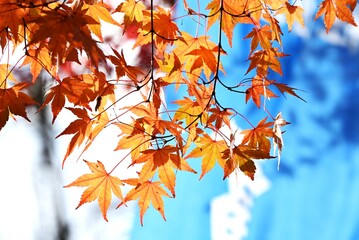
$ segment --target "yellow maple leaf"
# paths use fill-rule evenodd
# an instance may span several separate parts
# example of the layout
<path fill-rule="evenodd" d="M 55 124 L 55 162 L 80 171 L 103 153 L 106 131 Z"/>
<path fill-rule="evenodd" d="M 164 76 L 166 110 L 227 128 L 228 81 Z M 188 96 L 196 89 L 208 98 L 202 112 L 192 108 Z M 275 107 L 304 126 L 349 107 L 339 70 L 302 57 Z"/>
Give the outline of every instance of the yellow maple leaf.
<path fill-rule="evenodd" d="M 165 220 L 164 209 L 164 203 L 162 198 L 163 196 L 170 197 L 166 191 L 162 187 L 160 182 L 156 181 L 157 182 L 147 181 L 143 183 L 138 183 L 138 179 L 131 179 L 123 181 L 127 183 L 134 186 L 136 186 L 130 190 L 124 199 L 122 203 L 121 203 L 116 207 L 119 207 L 127 202 L 132 200 L 139 199 L 138 203 L 140 210 L 140 222 L 143 227 L 143 217 L 149 206 L 151 202 L 153 206 L 162 216 Z"/>
<path fill-rule="evenodd" d="M 296 21 L 302 25 L 303 28 L 304 26 L 304 21 L 302 13 L 303 15 L 304 10 L 302 7 L 298 6 L 294 6 L 290 4 L 287 2 L 285 2 L 285 5 L 281 8 L 278 10 L 276 14 L 283 14 L 286 16 L 286 20 L 288 25 L 288 30 L 291 31 L 294 21 Z"/>
<path fill-rule="evenodd" d="M 120 199 L 123 199 L 121 190 L 119 186 L 124 184 L 122 182 L 119 178 L 110 175 L 105 169 L 104 165 L 101 161 L 97 161 L 97 163 L 91 162 L 84 160 L 90 169 L 92 173 L 88 174 L 85 174 L 81 176 L 73 182 L 68 185 L 64 186 L 65 188 L 74 186 L 83 187 L 88 187 L 83 193 L 80 201 L 76 209 L 85 203 L 91 202 L 98 199 L 99 206 L 102 213 L 104 219 L 108 222 L 107 215 L 107 211 L 111 202 L 112 198 L 112 193 Z"/>
<path fill-rule="evenodd" d="M 225 161 L 223 157 L 222 156 L 222 152 L 229 148 L 228 147 L 225 141 L 221 140 L 217 141 L 212 139 L 209 135 L 205 134 L 204 133 L 203 137 L 199 137 L 196 141 L 197 147 L 185 158 L 194 158 L 201 157 L 202 159 L 202 172 L 200 178 L 200 179 L 213 168 L 216 162 L 217 161 L 223 169 L 225 162 Z"/>

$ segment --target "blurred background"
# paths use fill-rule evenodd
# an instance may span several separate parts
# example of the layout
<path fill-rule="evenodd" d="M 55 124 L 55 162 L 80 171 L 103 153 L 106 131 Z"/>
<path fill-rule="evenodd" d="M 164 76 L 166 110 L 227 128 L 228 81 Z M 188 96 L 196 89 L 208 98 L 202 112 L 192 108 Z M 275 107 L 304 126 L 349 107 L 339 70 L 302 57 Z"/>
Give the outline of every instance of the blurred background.
<path fill-rule="evenodd" d="M 86 204 L 75 211 L 83 189 L 62 188 L 88 169 L 83 163 L 69 160 L 61 171 L 61 161 L 69 140 L 66 136 L 53 141 L 73 117 L 62 112 L 65 123 L 58 122 L 52 127 L 46 111 L 35 114 L 36 109 L 30 109 L 32 124 L 19 118 L 17 122 L 10 120 L 0 134 L 1 167 L 0 172 L 0 240 L 26 239 L 33 240 L 90 240 L 94 239 L 147 240 L 200 240 L 204 239 L 223 240 L 294 240 L 299 239 L 352 240 L 359 239 L 359 158 L 359 97 L 359 29 L 337 22 L 327 36 L 322 20 L 312 21 L 319 1 L 296 2 L 306 9 L 305 21 L 306 29 L 296 25 L 290 34 L 284 28 L 283 51 L 291 56 L 282 59 L 284 77 L 280 80 L 303 91 L 298 92 L 308 103 L 292 97 L 271 100 L 266 104 L 272 114 L 282 111 L 284 119 L 291 122 L 284 136 L 285 143 L 279 172 L 276 160 L 258 162 L 258 171 L 254 182 L 239 174 L 222 182 L 223 172 L 217 167 L 200 181 L 197 175 L 184 173 L 177 176 L 176 199 L 169 199 L 165 201 L 166 223 L 159 213 L 150 209 L 144 217 L 144 227 L 140 226 L 138 209 L 136 203 L 114 210 L 116 204 L 110 207 L 108 223 L 103 220 L 96 202 Z M 234 34 L 234 48 L 224 47 L 229 54 L 224 63 L 227 69 L 226 79 L 241 80 L 248 66 L 245 61 L 248 55 L 249 41 L 242 41 L 243 37 L 251 30 L 245 26 L 238 26 Z M 83 157 L 92 161 L 104 159 L 119 158 L 118 153 L 112 153 L 117 143 L 111 143 L 107 135 L 97 141 L 96 145 Z M 254 119 L 261 119 L 264 115 L 251 103 L 242 108 L 241 113 Z M 244 96 L 229 97 L 224 92 L 220 97 L 222 103 L 244 105 Z M 193 160 L 193 166 L 200 170 L 200 161 Z M 180 17 L 184 12 L 179 3 L 177 12 Z M 186 31 L 186 22 L 180 20 L 181 27 Z M 196 7 L 197 0 L 186 1 Z M 236 122 L 240 127 L 244 122 Z"/>

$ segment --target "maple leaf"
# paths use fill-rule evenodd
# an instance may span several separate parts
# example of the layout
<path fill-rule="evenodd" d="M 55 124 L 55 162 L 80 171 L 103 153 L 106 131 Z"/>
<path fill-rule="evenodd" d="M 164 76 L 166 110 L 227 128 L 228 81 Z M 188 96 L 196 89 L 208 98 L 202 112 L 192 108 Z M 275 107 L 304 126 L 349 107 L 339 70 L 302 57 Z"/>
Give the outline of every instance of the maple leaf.
<path fill-rule="evenodd" d="M 87 9 L 87 14 L 95 20 L 95 21 L 100 22 L 100 20 L 107 22 L 116 26 L 122 26 L 117 22 L 115 21 L 108 10 L 110 7 L 104 3 L 98 3 L 90 5 L 88 4 L 84 4 L 82 8 L 83 9 Z M 90 25 L 89 26 L 90 30 L 102 41 L 103 41 L 103 39 L 101 31 L 101 25 L 99 24 L 92 24 Z"/>
<path fill-rule="evenodd" d="M 265 19 L 270 23 L 271 31 L 271 35 L 270 39 L 275 40 L 281 45 L 282 45 L 281 36 L 283 33 L 279 24 L 278 20 L 273 17 L 269 14 L 265 13 L 267 14 L 264 14 L 264 19 Z"/>
<path fill-rule="evenodd" d="M 261 2 L 257 0 L 248 1 L 246 0 L 222 0 L 214 0 L 207 5 L 206 9 L 210 11 L 208 19 L 208 25 L 207 30 L 218 20 L 220 23 L 221 29 L 225 34 L 229 42 L 230 47 L 232 47 L 232 41 L 234 29 L 236 24 L 240 23 L 253 24 L 259 27 L 259 21 L 261 17 Z"/>
<path fill-rule="evenodd" d="M 333 2 L 330 0 L 326 0 L 322 2 L 318 11 L 315 17 L 315 19 L 319 18 L 320 16 L 324 14 L 324 22 L 326 29 L 327 34 L 335 22 L 336 13 L 335 12 L 335 8 Z"/>
<path fill-rule="evenodd" d="M 30 49 L 27 50 L 28 56 L 27 54 L 21 66 L 24 66 L 30 64 L 30 71 L 32 75 L 32 82 L 34 83 L 41 72 L 43 68 L 44 69 L 53 76 L 57 77 L 57 72 L 58 68 L 57 66 L 52 64 L 51 56 L 49 55 L 48 50 L 45 43 L 44 46 L 35 47 L 32 45 Z"/>
<path fill-rule="evenodd" d="M 256 159 L 267 159 L 272 158 L 268 152 L 264 152 L 255 148 L 244 145 L 239 145 L 231 149 L 226 149 L 223 153 L 223 158 L 226 159 L 224 170 L 224 175 L 223 179 L 227 178 L 234 171 L 239 168 L 244 174 L 254 180 L 254 177 L 256 168 L 255 164 L 253 160 Z"/>
<path fill-rule="evenodd" d="M 128 65 L 126 62 L 125 57 L 124 59 L 123 49 L 121 50 L 121 54 L 116 50 L 112 48 L 112 49 L 115 54 L 115 56 L 108 56 L 108 57 L 112 63 L 116 66 L 116 74 L 118 79 L 126 75 L 134 82 L 137 83 L 137 79 L 139 75 L 143 75 L 143 74 L 142 70 L 138 67 Z"/>
<path fill-rule="evenodd" d="M 174 40 L 175 40 L 178 33 L 180 33 L 179 29 L 177 25 L 172 19 L 171 13 L 170 11 L 160 7 L 157 7 L 157 11 L 154 14 L 153 22 L 154 30 L 157 36 L 157 38 L 156 38 L 159 43 L 163 42 L 161 41 L 168 42 L 168 41 L 172 44 Z M 145 25 L 143 28 L 146 29 Z"/>
<path fill-rule="evenodd" d="M 84 90 L 88 88 L 88 85 L 80 79 L 76 78 L 69 77 L 62 80 L 58 85 L 51 88 L 47 93 L 43 104 L 41 108 L 42 108 L 46 105 L 52 100 L 51 106 L 53 117 L 52 124 L 55 121 L 58 115 L 64 106 L 65 104 L 65 99 L 72 103 L 76 104 L 80 99 L 82 95 Z"/>
<path fill-rule="evenodd" d="M 353 26 L 357 26 L 357 24 L 355 22 L 353 15 L 353 11 L 356 5 L 356 1 L 344 0 L 338 1 L 340 0 L 336 0 L 336 16 L 337 16 L 339 20 L 352 24 Z"/>
<path fill-rule="evenodd" d="M 304 10 L 302 7 L 298 6 L 294 6 L 290 4 L 287 2 L 285 2 L 285 5 L 281 8 L 278 10 L 276 14 L 282 14 L 286 15 L 286 19 L 288 26 L 288 30 L 291 31 L 294 21 L 296 21 L 302 25 L 302 27 L 304 27 L 304 23 L 303 14 Z"/>
<path fill-rule="evenodd" d="M 216 108 L 212 108 L 208 110 L 208 111 L 212 113 L 209 117 L 207 123 L 208 124 L 212 124 L 210 123 L 215 122 L 215 124 L 214 126 L 216 130 L 220 130 L 220 129 L 223 125 L 224 124 L 229 127 L 230 127 L 230 121 L 228 117 L 233 115 L 232 114 L 228 109 L 226 109 L 222 110 L 217 107 Z"/>
<path fill-rule="evenodd" d="M 140 172 L 139 179 L 138 181 L 141 183 L 151 179 L 158 170 L 158 175 L 161 181 L 171 192 L 174 197 L 175 195 L 175 187 L 176 177 L 173 169 L 175 168 L 179 170 L 183 169 L 195 173 L 196 171 L 191 168 L 184 160 L 177 155 L 178 151 L 177 147 L 166 145 L 165 147 L 156 149 L 150 149 L 143 151 L 140 157 L 136 159 L 134 159 L 131 165 L 140 163 L 144 163 L 144 164 Z"/>
<path fill-rule="evenodd" d="M 124 185 L 120 179 L 114 176 L 112 176 L 106 171 L 104 166 L 102 162 L 98 160 L 96 163 L 83 160 L 87 165 L 92 173 L 88 174 L 84 174 L 68 185 L 64 186 L 66 188 L 75 186 L 80 187 L 88 187 L 83 193 L 80 201 L 76 209 L 77 209 L 85 203 L 88 203 L 98 199 L 98 203 L 104 219 L 108 222 L 107 216 L 107 212 L 112 200 L 112 194 L 122 200 L 123 198 L 121 190 L 120 185 Z"/>
<path fill-rule="evenodd" d="M 139 116 L 144 116 L 135 120 L 142 123 L 144 123 L 148 126 L 151 126 L 151 130 L 147 129 L 147 132 L 152 136 L 159 134 L 164 135 L 167 131 L 174 135 L 179 143 L 181 143 L 183 139 L 182 140 L 181 131 L 184 129 L 176 123 L 172 121 L 162 119 L 159 114 L 158 110 L 160 106 L 155 106 L 155 102 L 153 99 L 153 102 L 145 106 L 146 105 L 137 106 L 131 109 L 132 112 Z"/>
<path fill-rule="evenodd" d="M 260 101 L 260 96 L 264 96 L 264 98 L 269 99 L 272 97 L 279 97 L 273 93 L 268 87 L 272 82 L 265 79 L 261 79 L 257 76 L 252 79 L 252 86 L 246 90 L 246 104 L 250 98 L 251 98 L 258 108 L 260 108 L 261 100 Z"/>
<path fill-rule="evenodd" d="M 109 122 L 108 116 L 105 111 L 96 118 L 91 119 L 88 115 L 87 111 L 85 109 L 75 108 L 66 108 L 69 110 L 75 115 L 80 118 L 70 123 L 56 138 L 61 137 L 59 136 L 70 134 L 74 134 L 69 144 L 62 163 L 63 168 L 65 161 L 70 154 L 74 151 L 75 147 L 79 147 L 81 145 L 85 142 L 86 144 L 82 152 L 89 148 L 93 141 Z"/>
<path fill-rule="evenodd" d="M 217 66 L 217 60 L 214 54 L 217 52 L 215 49 L 213 50 L 208 49 L 202 46 L 201 45 L 199 49 L 195 49 L 185 55 L 192 55 L 196 56 L 196 60 L 193 63 L 191 67 L 190 72 L 198 68 L 203 68 L 205 63 L 211 72 L 216 72 Z"/>
<path fill-rule="evenodd" d="M 356 5 L 357 1 L 347 0 L 324 0 L 320 5 L 320 7 L 315 17 L 315 19 L 319 18 L 320 16 L 324 14 L 324 22 L 326 29 L 327 34 L 332 27 L 335 21 L 336 17 L 342 21 L 347 22 L 355 26 L 357 26 L 354 20 L 352 13 Z"/>
<path fill-rule="evenodd" d="M 227 159 L 225 163 L 224 171 L 224 175 L 223 179 L 227 178 L 236 168 L 240 168 L 242 172 L 253 180 L 254 180 L 254 176 L 256 168 L 256 167 L 252 159 L 251 159 L 243 153 L 242 152 L 240 146 L 239 146 L 232 149 L 226 149 L 223 153 L 223 158 Z"/>
<path fill-rule="evenodd" d="M 77 98 L 74 98 L 73 105 L 83 106 L 87 108 L 87 109 L 91 109 L 89 102 L 96 100 L 95 112 L 96 111 L 102 112 L 108 101 L 114 103 L 116 100 L 115 92 L 116 86 L 108 82 L 105 74 L 95 69 L 91 69 L 95 72 L 88 74 L 84 74 L 71 77 L 73 79 L 84 83 L 88 85 Z"/>
<path fill-rule="evenodd" d="M 119 141 L 116 148 L 115 147 L 115 151 L 123 149 L 130 149 L 131 151 L 131 158 L 134 159 L 138 158 L 140 156 L 141 152 L 147 149 L 151 146 L 150 139 L 151 141 L 152 137 L 150 134 L 146 134 L 145 128 L 140 124 L 141 123 L 137 121 L 133 124 L 129 125 L 130 124 L 125 124 L 117 123 L 116 126 L 120 127 L 122 134 L 121 132 L 122 137 Z"/>
<path fill-rule="evenodd" d="M 222 155 L 222 152 L 226 150 L 228 147 L 225 141 L 221 140 L 217 141 L 212 139 L 209 135 L 203 133 L 203 137 L 199 137 L 195 142 L 197 146 L 197 147 L 192 150 L 186 157 L 187 158 L 196 158 L 201 157 L 202 159 L 202 172 L 200 176 L 200 179 L 213 168 L 216 162 L 218 162 L 221 167 L 224 167 L 225 161 Z"/>
<path fill-rule="evenodd" d="M 146 6 L 144 5 L 142 1 L 128 0 L 127 0 L 118 5 L 118 6 L 115 11 L 116 12 L 120 12 L 124 13 L 124 27 L 125 31 L 130 24 L 135 23 L 140 23 L 143 19 L 143 11 L 146 10 Z"/>
<path fill-rule="evenodd" d="M 279 112 L 276 117 L 274 121 L 273 128 L 274 135 L 273 138 L 274 148 L 274 152 L 276 152 L 276 148 L 278 147 L 278 163 L 277 168 L 279 171 L 280 159 L 280 155 L 284 144 L 283 143 L 282 132 L 281 128 L 286 125 L 289 124 L 290 124 L 290 122 L 286 122 L 283 118 L 281 112 Z"/>
<path fill-rule="evenodd" d="M 299 90 L 298 89 L 290 87 L 286 84 L 274 82 L 271 83 L 276 86 L 280 92 L 284 95 L 284 93 L 287 93 L 296 97 L 300 99 L 305 102 L 307 102 L 295 92 L 295 90 Z"/>
<path fill-rule="evenodd" d="M 26 110 L 26 106 L 36 104 L 36 102 L 23 92 L 19 91 L 24 88 L 29 84 L 23 83 L 19 83 L 10 88 L 6 89 L 1 89 L 0 87 L 0 130 L 4 127 L 8 119 L 10 114 L 12 114 L 23 117 L 25 119 L 30 122 L 29 118 L 27 116 Z"/>
<path fill-rule="evenodd" d="M 266 0 L 266 4 L 268 4 L 271 8 L 272 9 L 277 10 L 283 6 L 285 4 L 286 0 Z"/>
<path fill-rule="evenodd" d="M 122 205 L 129 201 L 138 199 L 138 203 L 140 210 L 140 222 L 143 227 L 143 218 L 145 213 L 149 207 L 151 203 L 156 210 L 161 214 L 164 220 L 166 220 L 164 213 L 164 208 L 163 197 L 170 197 L 168 193 L 161 186 L 161 182 L 155 181 L 157 182 L 147 181 L 140 184 L 137 179 L 130 179 L 122 181 L 126 183 L 135 186 L 135 187 L 130 190 L 127 194 L 123 200 L 124 201 L 117 206 L 118 207 Z"/>
<path fill-rule="evenodd" d="M 19 28 L 24 24 L 23 19 L 27 17 L 29 13 L 29 9 L 31 9 L 25 7 L 27 5 L 24 0 L 24 8 L 21 4 L 18 4 L 18 1 L 14 0 L 2 0 L 0 6 L 1 19 L 0 20 L 0 31 L 5 31 L 3 30 L 7 29 L 7 34 L 3 37 L 7 38 L 7 36 L 11 35 L 13 36 L 9 39 L 14 41 L 16 43 L 22 41 L 23 37 L 23 35 L 19 33 Z M 2 48 L 4 47 L 2 43 Z"/>
<path fill-rule="evenodd" d="M 63 63 L 67 57 L 75 58 L 71 55 L 77 55 L 77 49 L 84 50 L 90 59 L 92 64 L 96 67 L 98 66 L 99 62 L 105 62 L 105 56 L 102 50 L 98 46 L 96 41 L 92 38 L 90 29 L 89 29 L 88 25 L 95 24 L 100 24 L 86 13 L 88 9 L 80 9 L 82 5 L 75 5 L 71 8 L 63 4 L 57 11 L 43 9 L 41 17 L 34 18 L 28 23 L 35 23 L 33 29 L 32 28 L 33 33 L 29 42 L 29 45 L 41 42 L 47 42 L 49 51 L 51 54 L 52 63 L 55 65 L 59 63 Z M 58 31 L 53 31 L 54 28 Z"/>
<path fill-rule="evenodd" d="M 148 44 L 152 41 L 152 36 L 151 32 L 153 32 L 154 37 L 154 41 L 159 49 L 165 48 L 166 44 L 173 44 L 173 42 L 177 40 L 177 36 L 180 32 L 178 27 L 176 23 L 172 19 L 171 12 L 161 7 L 157 6 L 157 10 L 153 12 L 153 18 L 151 21 L 151 15 L 150 11 L 143 11 L 144 17 L 142 26 L 139 30 L 139 34 L 134 45 L 134 48 L 140 46 Z"/>
<path fill-rule="evenodd" d="M 266 25 L 262 27 L 258 29 L 259 28 L 253 28 L 251 32 L 250 33 L 246 35 L 244 39 L 251 38 L 252 38 L 251 45 L 251 53 L 257 48 L 258 44 L 265 50 L 272 48 L 271 42 L 270 41 L 272 37 L 272 33 L 271 28 L 267 25 Z"/>
<path fill-rule="evenodd" d="M 56 138 L 57 138 L 63 135 L 70 134 L 74 134 L 68 146 L 65 156 L 63 160 L 62 166 L 64 166 L 65 159 L 70 155 L 76 146 L 80 146 L 84 141 L 86 137 L 90 135 L 92 128 L 91 120 L 88 115 L 86 110 L 85 109 L 73 108 L 66 108 L 69 110 L 74 114 L 80 118 L 78 119 L 77 119 L 70 123 Z"/>
<path fill-rule="evenodd" d="M 173 51 L 177 56 L 179 58 L 180 62 L 184 63 L 184 70 L 190 81 L 196 82 L 202 71 L 208 79 L 211 73 L 212 73 L 211 68 L 213 69 L 213 64 L 210 60 L 209 63 L 211 67 L 207 67 L 207 64 L 202 64 L 204 68 L 197 68 L 193 66 L 196 60 L 200 61 L 203 59 L 197 60 L 198 56 L 195 54 L 188 54 L 195 50 L 200 51 L 201 47 L 214 52 L 210 54 L 218 54 L 217 46 L 214 42 L 210 40 L 208 36 L 204 36 L 194 37 L 183 31 L 182 36 L 182 40 L 180 39 L 174 43 L 175 47 Z M 222 64 L 220 64 L 219 69 L 224 72 Z M 214 60 L 209 54 L 208 58 Z M 217 64 L 217 60 L 215 60 L 215 64 Z"/>
<path fill-rule="evenodd" d="M 265 122 L 267 121 L 267 117 L 266 117 L 259 122 L 257 126 L 252 129 L 245 130 L 240 133 L 243 134 L 243 138 L 241 144 L 243 145 L 248 144 L 249 146 L 269 152 L 271 146 L 270 142 L 268 138 L 273 138 L 274 136 L 273 129 L 272 131 L 273 122 Z"/>
<path fill-rule="evenodd" d="M 279 58 L 283 57 L 288 56 L 287 54 L 280 52 L 275 48 L 271 48 L 271 49 L 256 51 L 249 57 L 249 60 L 251 60 L 250 66 L 249 66 L 247 71 L 246 74 L 252 70 L 252 69 L 256 68 L 256 72 L 259 77 L 266 77 L 268 74 L 268 70 L 269 68 L 273 70 L 275 72 L 281 75 L 282 75 L 282 70 L 280 62 L 278 59 Z"/>
<path fill-rule="evenodd" d="M 234 15 L 238 15 L 241 13 L 237 7 L 238 3 L 234 3 L 234 1 L 230 0 L 224 0 L 223 3 L 223 7 L 221 4 L 222 0 L 214 0 L 208 4 L 206 8 L 207 10 L 211 10 L 209 14 L 208 24 L 207 29 L 209 29 L 218 19 L 218 21 L 222 21 L 221 25 L 221 29 L 226 35 L 228 39 L 230 47 L 231 46 L 232 48 L 232 44 L 233 32 L 235 26 L 238 22 L 235 17 L 232 16 Z"/>
<path fill-rule="evenodd" d="M 170 83 L 174 83 L 176 86 L 177 91 L 178 89 L 181 84 L 185 84 L 188 82 L 186 78 L 184 78 L 182 74 L 182 70 L 183 64 L 177 55 L 173 52 L 169 53 L 171 54 L 164 53 L 163 58 L 164 59 L 161 59 L 155 58 L 161 72 L 166 73 L 166 75 L 161 79 L 165 82 Z"/>
<path fill-rule="evenodd" d="M 203 119 L 207 119 L 207 114 L 197 101 L 194 101 L 188 98 L 189 97 L 184 97 L 184 99 L 177 100 L 173 103 L 180 105 L 174 116 L 173 120 L 176 121 L 180 120 L 185 119 L 186 125 L 188 125 L 192 123 L 192 122 L 196 122 Z"/>

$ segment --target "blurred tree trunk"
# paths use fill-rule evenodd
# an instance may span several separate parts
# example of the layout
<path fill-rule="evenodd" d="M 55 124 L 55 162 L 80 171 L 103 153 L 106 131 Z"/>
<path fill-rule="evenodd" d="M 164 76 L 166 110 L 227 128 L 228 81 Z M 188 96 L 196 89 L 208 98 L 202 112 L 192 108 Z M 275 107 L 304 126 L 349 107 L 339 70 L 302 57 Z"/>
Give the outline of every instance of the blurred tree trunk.
<path fill-rule="evenodd" d="M 34 166 L 34 184 L 38 198 L 39 212 L 39 219 L 38 228 L 35 234 L 36 239 L 43 240 L 65 240 L 69 239 L 69 226 L 66 220 L 65 212 L 62 177 L 60 163 L 58 165 L 54 160 L 54 134 L 52 130 L 51 117 L 48 108 L 46 108 L 36 114 L 32 121 L 36 124 L 39 139 L 40 149 L 39 155 Z M 40 76 L 41 79 L 38 80 L 31 90 L 30 94 L 38 103 L 42 103 L 45 92 L 46 79 Z"/>

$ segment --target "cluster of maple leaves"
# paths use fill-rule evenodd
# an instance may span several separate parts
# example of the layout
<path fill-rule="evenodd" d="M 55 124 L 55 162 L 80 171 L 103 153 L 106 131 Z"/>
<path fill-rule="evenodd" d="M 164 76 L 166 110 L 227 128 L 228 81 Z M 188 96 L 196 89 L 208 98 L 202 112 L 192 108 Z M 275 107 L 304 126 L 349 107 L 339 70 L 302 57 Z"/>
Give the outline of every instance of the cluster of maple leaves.
<path fill-rule="evenodd" d="M 255 167 L 254 159 L 272 159 L 271 150 L 274 144 L 281 151 L 283 143 L 281 127 L 288 124 L 279 113 L 276 118 L 269 114 L 257 124 L 253 124 L 237 110 L 222 105 L 216 95 L 219 87 L 223 87 L 229 91 L 245 96 L 245 103 L 251 99 L 257 107 L 265 109 L 264 100 L 276 96 L 275 91 L 296 96 L 295 89 L 267 77 L 272 72 L 282 75 L 280 59 L 287 55 L 281 51 L 283 31 L 276 17 L 284 14 L 289 32 L 296 21 L 304 27 L 303 13 L 304 9 L 285 0 L 209 0 L 205 11 L 196 10 L 184 0 L 175 2 L 183 5 L 187 13 L 184 17 L 196 19 L 192 23 L 205 26 L 202 33 L 193 36 L 181 30 L 174 18 L 172 10 L 154 4 L 153 0 L 149 1 L 126 0 L 114 6 L 97 0 L 0 0 L 0 46 L 3 55 L 11 56 L 10 49 L 23 49 L 23 55 L 11 66 L 9 62 L 0 65 L 0 131 L 11 117 L 20 116 L 28 120 L 25 106 L 38 104 L 26 94 L 26 89 L 36 82 L 41 72 L 47 72 L 53 82 L 48 90 L 39 110 L 50 104 L 54 122 L 64 108 L 73 113 L 76 117 L 60 135 L 73 135 L 62 163 L 79 147 L 85 152 L 104 128 L 110 125 L 117 126 L 120 133 L 115 150 L 127 149 L 131 158 L 131 167 L 136 165 L 139 169 L 137 178 L 123 179 L 112 174 L 113 170 L 121 165 L 124 159 L 120 160 L 111 171 L 107 171 L 102 161 L 92 162 L 85 160 L 91 172 L 83 175 L 66 187 L 74 186 L 87 187 L 81 197 L 79 206 L 97 199 L 105 221 L 113 193 L 120 201 L 119 207 L 129 201 L 138 200 L 141 221 L 150 204 L 165 218 L 163 197 L 175 197 L 176 176 L 181 170 L 196 173 L 187 160 L 191 158 L 200 158 L 202 162 L 200 179 L 218 163 L 223 170 L 224 179 L 237 170 L 254 179 Z M 233 86 L 226 85 L 219 73 L 225 71 L 220 58 L 227 53 L 222 46 L 222 41 L 228 41 L 232 47 L 233 30 L 237 24 L 248 24 L 253 28 L 244 38 L 251 41 L 248 59 L 249 65 L 246 73 L 252 77 Z M 357 4 L 357 0 L 323 0 L 320 5 L 315 18 L 324 15 L 324 23 L 328 32 L 336 19 L 356 25 L 352 13 Z M 135 34 L 134 48 L 146 48 L 150 53 L 146 64 L 128 64 L 120 45 L 114 39 L 103 37 L 102 24 L 111 24 L 120 37 L 126 38 L 126 34 Z M 171 86 L 185 89 L 188 95 L 173 101 L 177 108 L 169 109 L 164 95 Z M 243 117 L 251 127 L 238 134 L 232 127 L 230 119 L 236 116 Z M 13 71 L 18 68 L 29 69 L 33 80 L 17 79 Z M 218 41 L 214 43 L 206 32 L 215 24 L 219 25 Z M 127 104 L 125 99 L 132 94 L 137 94 L 139 102 Z M 125 184 L 133 187 L 124 197 L 121 190 Z M 231 134 L 224 134 L 223 127 L 229 127 Z M 72 69 L 81 66 L 81 73 Z M 111 115 L 111 111 L 118 111 L 116 115 Z"/>

